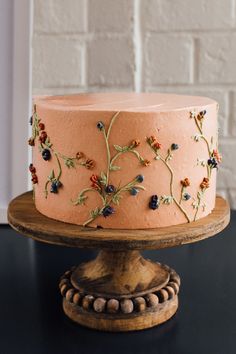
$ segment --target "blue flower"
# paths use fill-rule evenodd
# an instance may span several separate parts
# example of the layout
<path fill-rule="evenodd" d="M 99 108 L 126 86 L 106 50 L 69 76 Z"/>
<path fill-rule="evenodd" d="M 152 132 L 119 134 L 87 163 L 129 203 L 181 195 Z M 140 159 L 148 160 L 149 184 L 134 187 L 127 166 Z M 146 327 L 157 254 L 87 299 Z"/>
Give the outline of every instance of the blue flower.
<path fill-rule="evenodd" d="M 179 145 L 175 143 L 174 142 L 171 146 L 171 150 L 175 150 L 179 149 Z"/>
<path fill-rule="evenodd" d="M 58 190 L 57 181 L 53 181 L 51 185 L 51 187 L 50 192 L 53 193 L 58 193 Z"/>
<path fill-rule="evenodd" d="M 97 124 L 97 128 L 100 130 L 104 129 L 104 123 L 101 121 L 100 120 Z"/>
<path fill-rule="evenodd" d="M 140 175 L 136 176 L 136 181 L 140 183 L 142 183 L 144 180 L 144 176 L 143 175 Z"/>
<path fill-rule="evenodd" d="M 137 189 L 133 187 L 130 191 L 130 193 L 132 196 L 136 196 L 138 193 L 139 192 L 138 189 Z"/>
<path fill-rule="evenodd" d="M 105 207 L 102 211 L 102 213 L 105 218 L 115 213 L 115 212 L 114 208 L 108 205 L 108 206 Z"/>
<path fill-rule="evenodd" d="M 154 196 L 151 196 L 149 204 L 149 208 L 153 210 L 156 210 L 159 206 L 159 199 L 157 195 L 152 195 Z"/>
<path fill-rule="evenodd" d="M 183 199 L 186 201 L 190 199 L 191 197 L 191 195 L 187 193 L 184 193 L 183 195 Z"/>
<path fill-rule="evenodd" d="M 111 185 L 109 185 L 105 188 L 105 192 L 108 194 L 111 194 L 115 192 L 116 189 L 115 186 Z"/>
<path fill-rule="evenodd" d="M 218 166 L 218 164 L 215 158 L 214 157 L 210 157 L 208 160 L 208 165 L 212 168 L 217 168 Z"/>
<path fill-rule="evenodd" d="M 51 156 L 51 154 L 50 150 L 46 149 L 45 148 L 42 152 L 42 156 L 45 161 L 46 161 L 50 160 Z"/>

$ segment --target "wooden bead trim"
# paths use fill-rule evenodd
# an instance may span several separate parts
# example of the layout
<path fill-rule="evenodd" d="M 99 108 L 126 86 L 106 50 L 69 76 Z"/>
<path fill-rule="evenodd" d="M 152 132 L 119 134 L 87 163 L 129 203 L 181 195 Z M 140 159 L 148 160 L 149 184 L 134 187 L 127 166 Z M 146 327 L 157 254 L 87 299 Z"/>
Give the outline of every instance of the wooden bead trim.
<path fill-rule="evenodd" d="M 136 297 L 129 299 L 123 299 L 119 300 L 112 298 L 105 298 L 99 297 L 95 298 L 92 294 L 84 294 L 80 293 L 76 288 L 74 288 L 70 280 L 71 274 L 76 268 L 75 266 L 70 270 L 64 273 L 60 280 L 59 285 L 60 290 L 61 294 L 68 302 L 72 303 L 76 306 L 80 306 L 86 311 L 93 311 L 97 313 L 106 313 L 113 314 L 118 313 L 129 314 L 133 312 L 142 312 L 149 308 L 154 308 L 160 304 L 172 299 L 176 295 L 178 294 L 180 286 L 180 278 L 176 272 L 172 269 L 167 266 L 164 266 L 169 270 L 170 274 L 170 278 L 168 283 L 166 286 L 154 293 L 149 293 L 142 297 Z"/>

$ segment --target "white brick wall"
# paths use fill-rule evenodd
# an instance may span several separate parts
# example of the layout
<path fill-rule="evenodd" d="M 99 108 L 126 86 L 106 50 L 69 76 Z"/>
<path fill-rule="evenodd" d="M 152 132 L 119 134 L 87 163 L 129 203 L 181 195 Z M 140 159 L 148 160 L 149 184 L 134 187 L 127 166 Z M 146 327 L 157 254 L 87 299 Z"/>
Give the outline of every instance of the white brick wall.
<path fill-rule="evenodd" d="M 236 169 L 233 160 L 236 153 L 236 0 L 91 0 L 34 0 L 33 83 L 34 94 L 55 94 L 92 91 L 126 90 L 171 92 L 209 96 L 218 101 L 220 105 L 220 146 L 224 156 L 224 161 L 219 172 L 218 191 L 229 199 L 232 206 L 236 209 Z"/>

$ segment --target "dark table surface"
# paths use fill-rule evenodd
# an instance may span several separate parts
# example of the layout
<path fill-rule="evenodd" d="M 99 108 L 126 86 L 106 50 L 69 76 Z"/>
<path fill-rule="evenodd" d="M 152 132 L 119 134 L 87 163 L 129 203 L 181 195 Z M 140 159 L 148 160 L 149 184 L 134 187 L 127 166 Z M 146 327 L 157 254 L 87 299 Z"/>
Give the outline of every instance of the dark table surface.
<path fill-rule="evenodd" d="M 157 354 L 236 354 L 236 281 L 235 277 L 236 261 L 236 212 L 233 212 L 230 226 L 218 236 L 195 244 L 165 250 L 144 252 L 144 255 L 167 264 L 172 267 L 180 274 L 182 281 L 180 296 L 180 306 L 176 315 L 170 320 L 164 324 L 154 328 L 142 331 L 127 333 L 106 333 L 87 329 L 75 324 L 64 316 L 61 305 L 61 297 L 58 290 L 58 280 L 61 274 L 72 266 L 95 256 L 96 252 L 79 249 L 75 249 L 43 244 L 22 237 L 7 226 L 0 226 L 0 354 L 22 353 L 27 354 L 86 354 L 97 353 L 105 354 L 128 353 Z"/>

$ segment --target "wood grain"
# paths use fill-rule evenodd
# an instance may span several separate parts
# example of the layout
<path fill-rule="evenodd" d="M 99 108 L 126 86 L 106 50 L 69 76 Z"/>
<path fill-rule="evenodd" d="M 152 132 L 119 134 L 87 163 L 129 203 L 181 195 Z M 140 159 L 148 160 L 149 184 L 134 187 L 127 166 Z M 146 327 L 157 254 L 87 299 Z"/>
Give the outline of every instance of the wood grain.
<path fill-rule="evenodd" d="M 105 331 L 116 332 L 129 331 L 140 330 L 158 325 L 165 322 L 173 316 L 177 310 L 178 306 L 178 296 L 176 295 L 171 299 L 163 303 L 151 308 L 146 309 L 145 311 L 128 313 L 123 314 L 119 313 L 119 314 L 96 313 L 85 311 L 82 307 L 76 306 L 72 303 L 68 302 L 64 297 L 63 301 L 63 307 L 64 311 L 69 318 L 74 321 L 84 326 L 95 329 Z"/>
<path fill-rule="evenodd" d="M 155 229 L 133 230 L 99 229 L 88 227 L 83 227 L 54 220 L 46 217 L 38 212 L 35 207 L 32 198 L 32 192 L 27 192 L 12 200 L 8 209 L 8 220 L 10 225 L 20 233 L 39 241 L 61 245 L 75 247 L 98 248 L 108 248 L 118 250 L 158 249 L 170 247 L 196 242 L 215 235 L 221 231 L 228 225 L 230 218 L 230 209 L 228 203 L 221 197 L 216 197 L 216 206 L 212 213 L 206 217 L 191 223 Z"/>
<path fill-rule="evenodd" d="M 118 251 L 102 250 L 94 260 L 79 265 L 73 272 L 70 279 L 75 289 L 76 289 L 81 293 L 91 294 L 96 297 L 122 299 L 124 298 L 139 297 L 148 293 L 157 291 L 165 286 L 169 282 L 170 276 L 170 272 L 168 267 L 152 261 L 144 259 L 141 255 L 139 251 Z"/>

